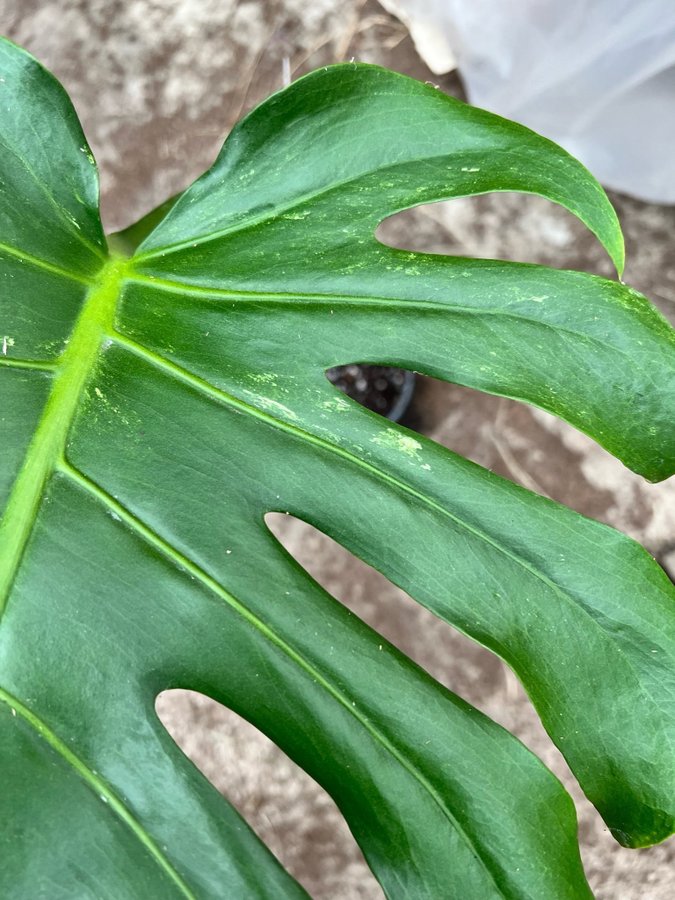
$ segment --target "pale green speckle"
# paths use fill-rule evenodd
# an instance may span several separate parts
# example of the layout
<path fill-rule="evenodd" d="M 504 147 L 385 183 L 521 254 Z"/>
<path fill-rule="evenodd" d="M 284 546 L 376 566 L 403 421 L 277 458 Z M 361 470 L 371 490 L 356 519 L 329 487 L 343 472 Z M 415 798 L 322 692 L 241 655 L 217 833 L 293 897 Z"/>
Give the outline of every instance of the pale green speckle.
<path fill-rule="evenodd" d="M 322 402 L 320 406 L 324 409 L 338 412 L 347 411 L 350 407 L 349 402 L 342 397 L 336 397 Z"/>
<path fill-rule="evenodd" d="M 259 384 L 275 384 L 278 377 L 276 373 L 252 373 L 249 377 L 252 382 Z"/>
<path fill-rule="evenodd" d="M 411 458 L 417 458 L 422 447 L 421 443 L 409 435 L 403 434 L 392 428 L 389 428 L 371 438 L 371 443 L 396 450 Z"/>
<path fill-rule="evenodd" d="M 249 390 L 243 391 L 252 399 L 255 405 L 271 414 L 280 414 L 284 417 L 293 420 L 298 420 L 297 414 L 283 404 L 271 398 L 261 395 Z"/>
<path fill-rule="evenodd" d="M 96 166 L 95 160 L 92 153 L 88 146 L 83 146 L 79 148 L 82 153 L 86 156 L 89 162 L 92 166 Z"/>

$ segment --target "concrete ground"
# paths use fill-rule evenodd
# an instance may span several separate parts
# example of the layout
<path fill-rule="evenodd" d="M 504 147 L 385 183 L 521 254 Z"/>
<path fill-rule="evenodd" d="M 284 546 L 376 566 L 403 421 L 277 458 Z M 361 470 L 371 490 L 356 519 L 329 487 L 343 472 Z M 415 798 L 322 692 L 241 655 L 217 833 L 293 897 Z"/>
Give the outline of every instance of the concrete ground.
<path fill-rule="evenodd" d="M 199 0 L 0 0 L 0 30 L 32 51 L 61 79 L 73 98 L 101 169 L 104 217 L 108 231 L 121 228 L 194 179 L 209 165 L 229 128 L 245 110 L 282 84 L 285 57 L 294 75 L 319 65 L 352 58 L 384 64 L 461 95 L 457 77 L 434 78 L 418 57 L 403 27 L 372 0 Z M 343 549 L 302 523 L 286 520 L 276 525 L 281 541 L 326 588 L 444 683 L 511 729 L 556 771 L 579 804 L 581 850 L 596 897 L 612 900 L 665 900 L 673 895 L 674 841 L 646 851 L 628 851 L 615 844 L 542 730 L 520 686 L 499 661 L 440 622 Z M 421 383 L 408 424 L 495 471 L 633 535 L 675 572 L 675 481 L 655 486 L 643 483 L 586 438 L 542 412 L 427 379 Z M 382 896 L 330 798 L 254 728 L 206 698 L 174 691 L 158 700 L 159 714 L 177 741 L 219 789 L 236 804 L 251 824 L 316 899 L 355 900 Z M 407 248 L 534 261 L 610 275 L 608 263 L 596 243 L 568 214 L 537 198 L 498 195 L 427 207 L 395 217 L 382 227 L 383 240 Z M 675 316 L 675 210 L 616 196 L 615 202 L 628 239 L 627 281 L 650 296 L 668 316 Z"/>

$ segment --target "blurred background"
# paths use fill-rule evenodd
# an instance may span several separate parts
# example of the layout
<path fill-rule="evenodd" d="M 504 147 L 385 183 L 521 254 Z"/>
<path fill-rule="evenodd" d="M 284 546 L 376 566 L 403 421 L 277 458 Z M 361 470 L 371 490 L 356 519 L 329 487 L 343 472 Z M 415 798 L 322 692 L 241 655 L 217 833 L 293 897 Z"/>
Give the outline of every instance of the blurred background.
<path fill-rule="evenodd" d="M 569 2 L 566 18 L 542 0 L 461 3 L 444 0 L 245 0 L 0 0 L 0 31 L 31 51 L 61 80 L 72 97 L 101 170 L 103 218 L 108 232 L 123 228 L 195 179 L 213 160 L 231 126 L 257 102 L 306 71 L 333 62 L 353 59 L 381 64 L 521 120 L 566 143 L 621 193 L 611 193 L 627 238 L 626 282 L 649 296 L 672 322 L 675 318 L 675 205 L 674 160 L 668 128 L 675 128 L 672 2 L 642 2 L 639 22 L 624 3 Z M 591 885 L 600 900 L 669 900 L 674 892 L 675 842 L 639 852 L 619 848 L 581 794 L 561 757 L 548 740 L 516 679 L 498 660 L 431 616 L 380 576 L 310 526 L 285 518 L 274 526 L 281 541 L 322 585 L 442 682 L 513 731 L 560 776 L 577 801 L 583 857 Z M 499 474 L 629 533 L 647 547 L 671 574 L 675 573 L 675 479 L 657 486 L 646 484 L 584 436 L 540 411 L 429 379 L 418 379 L 415 396 L 403 422 Z M 314 898 L 374 900 L 383 897 L 331 799 L 255 729 L 207 698 L 175 690 L 159 697 L 158 712 L 178 743 L 239 810 Z M 382 224 L 380 237 L 388 243 L 409 249 L 536 262 L 611 276 L 610 263 L 593 237 L 565 211 L 535 197 L 501 194 L 426 206 L 402 213 Z M 659 6 L 670 14 L 655 18 Z"/>

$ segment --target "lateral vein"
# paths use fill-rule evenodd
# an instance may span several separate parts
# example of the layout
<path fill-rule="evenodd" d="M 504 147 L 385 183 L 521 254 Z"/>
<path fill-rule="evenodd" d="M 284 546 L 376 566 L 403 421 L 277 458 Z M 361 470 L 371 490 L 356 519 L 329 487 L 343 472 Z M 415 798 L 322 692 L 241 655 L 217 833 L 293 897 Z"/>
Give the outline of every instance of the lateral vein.
<path fill-rule="evenodd" d="M 95 284 L 95 281 L 85 276 L 60 267 L 47 261 L 32 255 L 27 252 L 0 242 L 0 254 L 5 254 L 28 264 L 33 267 L 41 269 L 55 275 L 66 278 L 91 287 Z"/>
<path fill-rule="evenodd" d="M 48 360 L 27 360 L 18 358 L 16 359 L 9 357 L 0 357 L 0 368 L 36 370 L 42 372 L 53 372 L 59 367 L 56 362 Z"/>
<path fill-rule="evenodd" d="M 194 894 L 151 836 L 129 809 L 105 781 L 91 770 L 58 736 L 39 716 L 10 693 L 0 687 L 0 702 L 4 703 L 36 731 L 57 754 L 69 765 L 97 796 L 105 801 L 107 808 L 119 817 L 131 830 L 159 865 L 179 888 L 187 900 L 198 900 Z"/>

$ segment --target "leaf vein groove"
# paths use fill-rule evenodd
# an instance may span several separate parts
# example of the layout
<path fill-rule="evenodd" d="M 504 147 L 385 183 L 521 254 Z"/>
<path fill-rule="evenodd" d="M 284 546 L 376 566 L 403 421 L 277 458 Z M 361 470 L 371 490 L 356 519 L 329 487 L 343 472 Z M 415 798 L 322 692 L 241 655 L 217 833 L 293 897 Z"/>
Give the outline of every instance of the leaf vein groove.
<path fill-rule="evenodd" d="M 6 357 L 0 359 L 0 367 L 12 369 L 24 369 L 35 370 L 43 372 L 54 372 L 57 368 L 57 363 L 47 360 L 43 361 L 39 360 L 28 360 L 16 358 Z"/>
<path fill-rule="evenodd" d="M 147 283 L 167 292 L 205 297 L 230 299 L 242 304 L 247 302 L 252 304 L 317 303 L 339 306 L 373 306 L 392 307 L 398 312 L 409 310 L 425 310 L 450 314 L 502 317 L 549 329 L 601 347 L 607 347 L 607 339 L 602 340 L 591 335 L 564 326 L 499 308 L 483 308 L 463 306 L 445 301 L 413 300 L 376 296 L 313 294 L 298 292 L 267 292 L 241 291 L 205 287 L 133 272 L 127 275 L 127 282 Z M 615 352 L 624 352 L 615 347 Z"/>
<path fill-rule="evenodd" d="M 52 274 L 75 281 L 89 287 L 94 284 L 94 280 L 80 274 L 72 272 L 40 258 L 34 256 L 24 251 L 0 242 L 0 254 L 5 254 L 13 257 L 32 266 L 46 271 Z"/>

